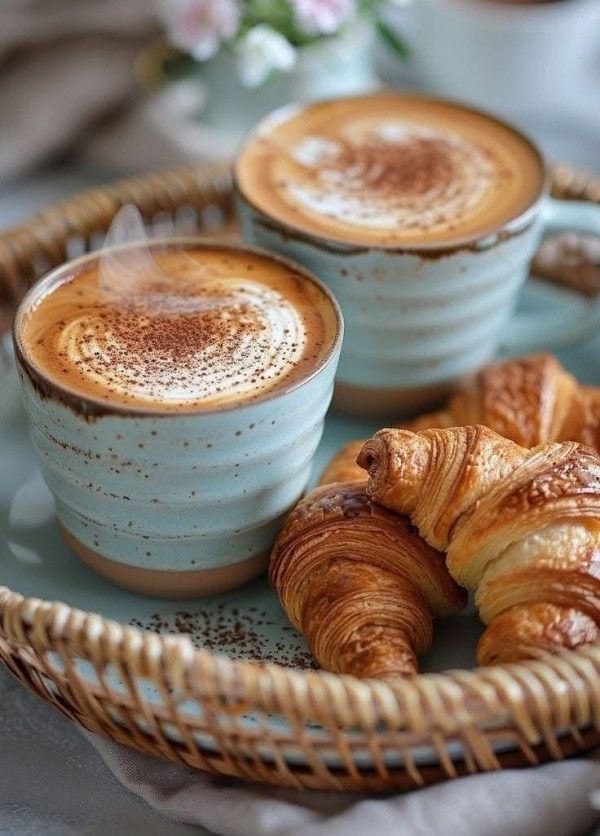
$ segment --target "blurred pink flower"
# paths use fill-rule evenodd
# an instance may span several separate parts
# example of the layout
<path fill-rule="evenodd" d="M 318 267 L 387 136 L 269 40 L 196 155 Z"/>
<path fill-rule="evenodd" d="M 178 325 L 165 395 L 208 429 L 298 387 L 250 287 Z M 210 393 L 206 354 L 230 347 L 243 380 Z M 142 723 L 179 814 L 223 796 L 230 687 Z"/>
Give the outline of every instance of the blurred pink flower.
<path fill-rule="evenodd" d="M 297 25 L 308 35 L 330 35 L 338 31 L 341 27 L 353 14 L 355 10 L 355 0 L 290 0 L 293 7 Z"/>
<path fill-rule="evenodd" d="M 187 52 L 200 61 L 206 60 L 214 56 L 218 50 L 222 41 L 232 38 L 236 34 L 240 19 L 240 11 L 237 0 L 163 0 L 158 9 L 166 27 L 168 40 L 175 46 Z"/>

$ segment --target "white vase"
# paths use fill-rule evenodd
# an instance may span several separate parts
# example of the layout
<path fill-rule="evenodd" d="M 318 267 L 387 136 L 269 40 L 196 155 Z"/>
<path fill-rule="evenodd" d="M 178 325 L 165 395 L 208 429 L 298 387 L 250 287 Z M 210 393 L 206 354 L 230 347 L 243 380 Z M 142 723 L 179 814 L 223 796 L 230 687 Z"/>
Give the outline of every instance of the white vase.
<path fill-rule="evenodd" d="M 225 160 L 233 157 L 245 135 L 266 113 L 289 102 L 304 101 L 364 93 L 381 86 L 373 62 L 374 28 L 363 21 L 334 38 L 327 39 L 299 50 L 297 63 L 292 72 L 280 74 L 259 88 L 251 89 L 241 84 L 234 58 L 230 54 L 221 53 L 202 66 L 198 75 L 170 85 L 147 101 L 144 110 L 144 117 L 151 131 L 159 135 L 163 144 L 171 149 L 165 154 L 172 160 Z"/>
<path fill-rule="evenodd" d="M 287 78 L 287 100 L 306 101 L 358 94 L 370 91 L 381 85 L 374 69 L 373 56 L 374 32 L 372 26 L 363 22 L 352 27 L 337 37 L 320 42 L 299 51 L 297 64 L 294 71 Z"/>

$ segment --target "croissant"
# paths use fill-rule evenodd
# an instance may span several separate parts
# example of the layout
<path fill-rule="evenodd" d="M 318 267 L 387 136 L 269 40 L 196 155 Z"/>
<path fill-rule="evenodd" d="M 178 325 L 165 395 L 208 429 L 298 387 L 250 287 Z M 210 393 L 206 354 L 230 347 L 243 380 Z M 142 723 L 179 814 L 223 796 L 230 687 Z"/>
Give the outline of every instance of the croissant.
<path fill-rule="evenodd" d="M 553 441 L 580 441 L 600 451 L 600 387 L 581 387 L 574 377 L 567 373 L 555 357 L 543 353 L 507 361 L 486 367 L 477 374 L 452 398 L 443 410 L 426 414 L 402 426 L 417 432 L 424 429 L 477 424 L 483 424 L 526 448 Z M 351 442 L 338 453 L 327 468 L 345 473 L 350 478 L 361 478 L 359 469 L 355 462 L 362 442 Z"/>
<path fill-rule="evenodd" d="M 321 476 L 320 483 L 325 484 L 337 481 L 365 481 L 365 474 L 363 469 L 359 467 L 356 460 L 365 440 L 359 440 L 350 442 L 341 449 L 330 461 Z"/>
<path fill-rule="evenodd" d="M 414 431 L 430 428 L 482 424 L 523 446 L 530 447 L 554 441 L 579 441 L 600 450 L 600 387 L 581 387 L 576 379 L 566 371 L 553 355 L 539 354 L 507 361 L 484 368 L 460 391 L 451 398 L 445 410 L 424 415 L 412 422 L 408 427 Z"/>
<path fill-rule="evenodd" d="M 380 430 L 364 445 L 358 461 L 369 473 L 368 492 L 372 498 L 386 507 L 409 515 L 423 537 L 435 548 L 447 551 L 447 564 L 453 579 L 475 593 L 475 602 L 486 629 L 478 645 L 477 660 L 481 665 L 538 657 L 557 650 L 597 641 L 600 618 L 600 457 L 592 448 L 573 442 L 547 444 L 532 449 L 524 448 L 481 425 L 414 432 L 397 429 Z"/>
<path fill-rule="evenodd" d="M 293 625 L 305 635 L 312 653 L 321 667 L 332 672 L 387 679 L 412 675 L 417 672 L 417 657 L 428 650 L 432 640 L 432 617 L 447 615 L 462 608 L 466 602 L 465 592 L 452 581 L 445 565 L 444 556 L 426 544 L 406 518 L 370 502 L 364 480 L 323 485 L 308 494 L 290 514 L 274 546 L 270 566 L 270 578 Z"/>

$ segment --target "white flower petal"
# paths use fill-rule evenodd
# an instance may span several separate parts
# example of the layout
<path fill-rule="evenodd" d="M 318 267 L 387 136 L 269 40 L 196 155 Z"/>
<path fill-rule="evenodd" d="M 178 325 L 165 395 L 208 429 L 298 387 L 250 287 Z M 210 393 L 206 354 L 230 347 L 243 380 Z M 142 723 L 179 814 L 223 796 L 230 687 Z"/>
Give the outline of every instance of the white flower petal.
<path fill-rule="evenodd" d="M 232 38 L 236 33 L 239 25 L 241 13 L 237 0 L 164 0 L 157 9 L 167 31 L 167 37 L 171 43 L 201 61 L 207 60 L 215 55 L 223 41 Z"/>
<path fill-rule="evenodd" d="M 294 49 L 284 36 L 266 24 L 261 24 L 252 28 L 240 41 L 237 46 L 237 60 L 241 80 L 244 85 L 250 87 L 257 87 L 264 83 L 274 71 L 289 71 L 294 67 L 296 60 L 296 53 Z"/>
<path fill-rule="evenodd" d="M 355 0 L 290 0 L 298 27 L 307 34 L 313 36 L 335 34 L 350 18 L 355 13 L 356 7 Z"/>

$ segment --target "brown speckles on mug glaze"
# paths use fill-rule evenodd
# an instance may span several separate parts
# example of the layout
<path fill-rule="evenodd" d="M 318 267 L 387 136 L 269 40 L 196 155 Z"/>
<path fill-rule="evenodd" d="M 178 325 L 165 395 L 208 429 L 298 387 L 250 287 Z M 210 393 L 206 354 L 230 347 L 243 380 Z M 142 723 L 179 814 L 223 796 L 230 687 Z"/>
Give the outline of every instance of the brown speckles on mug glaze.
<path fill-rule="evenodd" d="M 305 487 L 307 461 L 322 430 L 322 421 L 330 398 L 342 334 L 340 311 L 327 291 L 299 269 L 275 259 L 310 308 L 304 322 L 314 313 L 328 333 L 305 352 L 305 370 L 295 368 L 293 380 L 276 381 L 263 397 L 252 397 L 206 410 L 143 409 L 124 403 L 102 403 L 88 394 L 76 393 L 38 369 L 25 354 L 17 316 L 17 358 L 22 374 L 25 406 L 48 473 L 60 526 L 68 545 L 95 571 L 122 587 L 155 597 L 197 597 L 218 594 L 247 582 L 265 570 L 269 550 L 283 515 Z M 50 289 L 97 262 L 93 256 L 56 272 L 33 289 L 22 310 L 44 298 L 44 281 Z M 270 263 L 270 256 L 251 252 L 250 261 Z M 230 261 L 237 264 L 241 253 L 235 249 Z M 173 248 L 181 254 L 186 246 L 180 243 Z M 265 466 L 276 454 L 278 462 Z M 203 246 L 194 241 L 193 252 Z M 164 243 L 157 249 L 170 250 Z"/>

